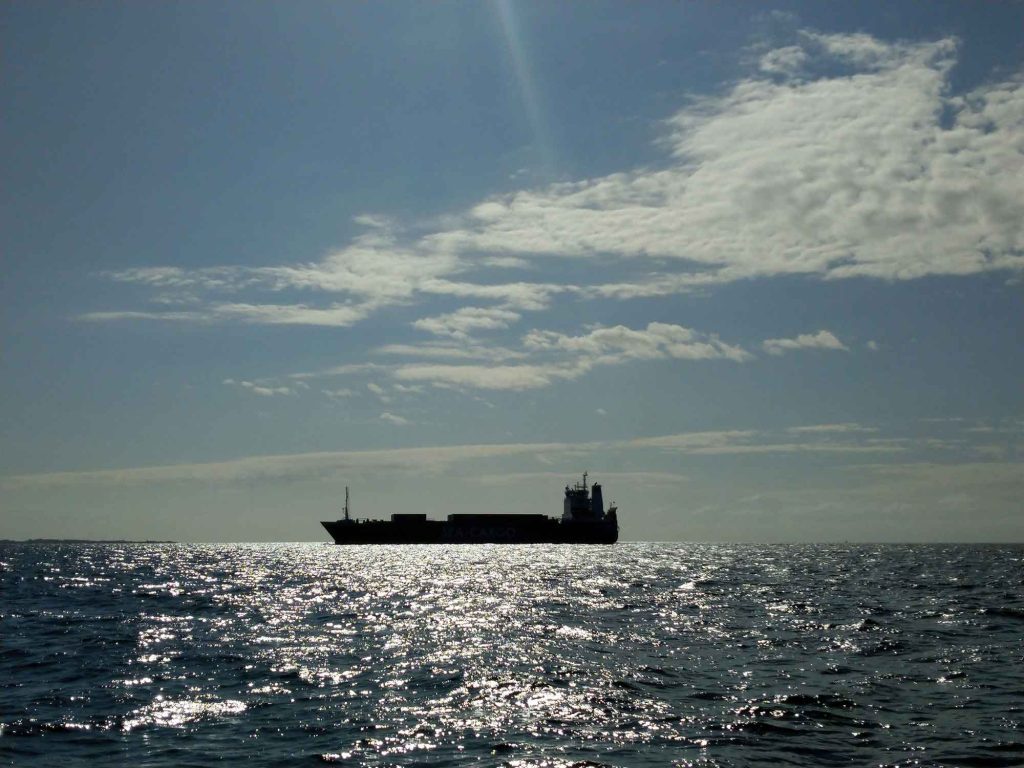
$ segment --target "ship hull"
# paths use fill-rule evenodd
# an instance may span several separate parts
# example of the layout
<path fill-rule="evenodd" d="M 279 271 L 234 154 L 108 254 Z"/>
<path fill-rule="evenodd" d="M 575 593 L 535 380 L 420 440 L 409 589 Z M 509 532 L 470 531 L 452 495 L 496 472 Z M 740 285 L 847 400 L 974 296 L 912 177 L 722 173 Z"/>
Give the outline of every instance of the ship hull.
<path fill-rule="evenodd" d="M 322 521 L 322 525 L 338 545 L 371 544 L 478 544 L 489 543 L 512 544 L 561 543 L 584 544 L 614 544 L 618 538 L 618 525 L 613 521 L 565 521 L 540 515 L 453 515 L 447 521 L 423 520 L 411 522 L 381 521 Z"/>

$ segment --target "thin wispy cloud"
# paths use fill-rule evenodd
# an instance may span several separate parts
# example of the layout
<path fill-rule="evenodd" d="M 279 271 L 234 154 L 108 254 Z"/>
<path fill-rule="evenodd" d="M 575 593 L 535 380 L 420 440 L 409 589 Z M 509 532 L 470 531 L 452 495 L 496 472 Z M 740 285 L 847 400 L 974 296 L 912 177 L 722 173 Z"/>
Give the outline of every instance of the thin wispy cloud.
<path fill-rule="evenodd" d="M 673 324 L 653 322 L 643 329 L 633 329 L 620 325 L 612 327 L 598 327 L 583 335 L 575 336 L 549 331 L 534 331 L 526 335 L 523 341 L 526 348 L 536 350 L 558 350 L 584 356 L 592 365 L 621 363 L 628 360 L 673 358 L 695 360 L 726 359 L 741 363 L 752 356 L 740 347 L 724 343 L 714 335 L 700 333 L 692 329 Z"/>
<path fill-rule="evenodd" d="M 462 341 L 458 343 L 437 343 L 433 342 L 414 344 L 390 344 L 377 348 L 375 352 L 382 355 L 397 357 L 415 357 L 423 359 L 465 359 L 499 361 L 522 359 L 528 357 L 528 353 L 520 350 L 513 350 L 506 347 L 494 346 L 484 346 L 478 343 L 469 343 Z"/>
<path fill-rule="evenodd" d="M 520 313 L 501 308 L 464 307 L 452 313 L 418 320 L 413 323 L 413 327 L 438 336 L 445 336 L 457 339 L 468 339 L 474 332 L 504 329 L 521 318 Z"/>
<path fill-rule="evenodd" d="M 333 399 L 351 398 L 356 394 L 355 391 L 350 388 L 336 388 L 334 389 L 325 389 L 321 390 L 321 393 Z"/>
<path fill-rule="evenodd" d="M 904 439 L 881 440 L 865 440 L 849 439 L 842 441 L 831 439 L 821 439 L 817 436 L 823 433 L 856 432 L 856 430 L 829 429 L 808 430 L 799 428 L 786 430 L 793 437 L 803 437 L 802 441 L 780 441 L 774 433 L 742 430 L 688 433 L 635 439 L 628 444 L 633 447 L 658 448 L 667 451 L 693 455 L 729 455 L 795 453 L 803 452 L 848 454 L 901 453 L 909 449 Z"/>
<path fill-rule="evenodd" d="M 238 381 L 229 378 L 224 380 L 223 383 L 228 386 L 237 387 L 253 394 L 265 397 L 270 397 L 284 395 L 292 395 L 296 393 L 293 388 L 285 386 L 268 386 L 255 382 L 242 380 Z"/>
<path fill-rule="evenodd" d="M 232 482 L 256 480 L 298 480 L 358 471 L 439 471 L 451 465 L 488 458 L 540 453 L 557 455 L 565 451 L 578 451 L 578 446 L 554 443 L 528 444 L 483 444 L 343 452 L 323 452 L 281 455 L 254 456 L 217 462 L 182 464 L 105 470 L 45 473 L 0 477 L 0 486 L 10 489 L 75 485 L 131 485 L 160 482 Z"/>
<path fill-rule="evenodd" d="M 597 327 L 577 336 L 552 331 L 534 330 L 522 337 L 523 355 L 529 357 L 528 361 L 514 364 L 446 364 L 415 362 L 398 365 L 391 374 L 396 378 L 405 381 L 421 381 L 444 386 L 498 390 L 523 390 L 547 387 L 559 382 L 578 379 L 597 367 L 620 365 L 636 361 L 669 360 L 724 360 L 743 362 L 753 357 L 741 347 L 723 342 L 718 337 L 673 324 L 654 322 L 641 329 L 632 329 L 625 326 Z"/>
<path fill-rule="evenodd" d="M 862 433 L 877 432 L 878 428 L 850 422 L 844 423 L 824 424 L 800 426 L 788 428 L 787 432 L 798 434 L 833 433 Z"/>
<path fill-rule="evenodd" d="M 179 481 L 232 482 L 265 479 L 289 480 L 333 476 L 347 472 L 437 472 L 495 457 L 524 457 L 542 464 L 570 461 L 575 465 L 597 451 L 623 456 L 649 450 L 697 457 L 757 454 L 765 455 L 810 452 L 836 455 L 885 454 L 895 456 L 929 448 L 924 441 L 905 437 L 871 438 L 860 430 L 840 428 L 848 425 L 828 425 L 831 433 L 846 432 L 841 443 L 834 435 L 826 436 L 798 427 L 779 432 L 758 430 L 698 431 L 638 438 L 568 443 L 541 443 L 475 444 L 247 457 L 216 462 L 89 471 L 54 472 L 0 477 L 0 487 L 12 489 L 86 484 L 121 485 Z M 383 411 L 378 419 L 394 426 L 411 426 L 413 422 L 397 414 Z M 645 472 L 633 472 L 628 475 L 642 476 Z"/>
<path fill-rule="evenodd" d="M 259 325 L 295 325 L 337 327 L 349 327 L 366 318 L 373 310 L 373 305 L 368 304 L 358 305 L 333 304 L 320 308 L 311 307 L 304 304 L 262 304 L 232 303 L 211 305 L 201 310 L 191 311 L 121 311 L 84 313 L 78 317 L 82 320 L 96 322 L 126 320 L 139 320 L 192 323 L 206 323 L 235 322 Z"/>
<path fill-rule="evenodd" d="M 578 366 L 569 364 L 480 365 L 476 364 L 454 365 L 422 363 L 412 363 L 398 366 L 392 375 L 400 381 L 424 382 L 439 386 L 474 389 L 497 390 L 526 390 L 547 387 L 558 381 L 572 380 L 584 374 L 585 370 Z"/>
<path fill-rule="evenodd" d="M 374 382 L 370 382 L 366 385 L 368 390 L 372 393 L 383 403 L 387 403 L 391 401 L 391 398 L 386 389 L 380 385 Z"/>

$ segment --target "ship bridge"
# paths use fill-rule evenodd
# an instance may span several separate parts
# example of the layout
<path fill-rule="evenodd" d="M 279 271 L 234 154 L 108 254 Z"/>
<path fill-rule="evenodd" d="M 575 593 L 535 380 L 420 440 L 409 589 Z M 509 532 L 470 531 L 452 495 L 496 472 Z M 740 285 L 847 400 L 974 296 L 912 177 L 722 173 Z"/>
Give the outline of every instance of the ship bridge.
<path fill-rule="evenodd" d="M 589 521 L 602 520 L 606 517 L 603 502 L 602 488 L 600 484 L 594 484 L 588 487 L 587 481 L 588 473 L 584 472 L 582 482 L 577 482 L 572 486 L 566 485 L 562 519 L 564 521 L 585 520 Z"/>

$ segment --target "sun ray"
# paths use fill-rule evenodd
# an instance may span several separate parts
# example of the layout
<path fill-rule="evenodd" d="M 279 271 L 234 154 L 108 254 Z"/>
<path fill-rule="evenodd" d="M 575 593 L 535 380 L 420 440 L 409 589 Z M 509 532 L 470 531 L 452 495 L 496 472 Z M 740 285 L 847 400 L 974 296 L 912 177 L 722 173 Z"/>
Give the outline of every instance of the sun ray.
<path fill-rule="evenodd" d="M 537 86 L 522 38 L 518 21 L 511 0 L 495 0 L 498 18 L 513 67 L 523 108 L 533 136 L 533 141 L 539 157 L 542 175 L 546 179 L 553 178 L 556 168 L 554 142 L 544 113 L 541 93 Z"/>

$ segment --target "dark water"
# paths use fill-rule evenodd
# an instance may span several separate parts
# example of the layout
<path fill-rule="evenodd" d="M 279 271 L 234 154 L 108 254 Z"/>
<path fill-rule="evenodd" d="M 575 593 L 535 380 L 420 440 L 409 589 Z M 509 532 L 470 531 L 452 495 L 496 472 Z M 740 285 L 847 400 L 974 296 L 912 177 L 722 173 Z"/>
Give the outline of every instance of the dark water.
<path fill-rule="evenodd" d="M 621 544 L 611 547 L 519 546 L 338 547 L 319 545 L 25 545 L 0 545 L 0 755 L 4 764 L 182 766 L 245 761 L 260 765 L 344 764 L 373 766 L 764 765 L 1024 765 L 1024 548 L 1004 546 L 808 546 Z"/>

